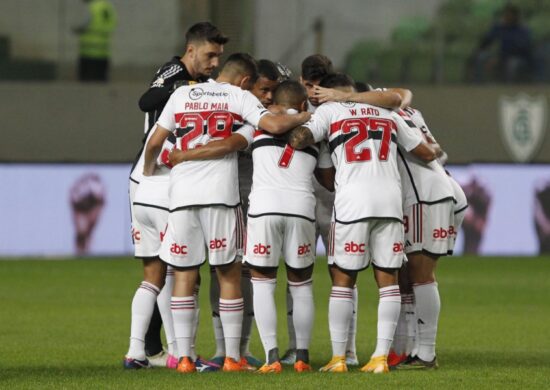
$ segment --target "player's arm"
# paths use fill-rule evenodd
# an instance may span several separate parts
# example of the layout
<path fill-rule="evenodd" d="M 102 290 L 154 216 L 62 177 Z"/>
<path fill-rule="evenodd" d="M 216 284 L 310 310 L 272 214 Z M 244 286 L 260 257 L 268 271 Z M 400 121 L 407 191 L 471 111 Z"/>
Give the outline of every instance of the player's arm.
<path fill-rule="evenodd" d="M 314 170 L 314 174 L 318 182 L 330 192 L 334 192 L 335 190 L 334 182 L 335 176 L 335 167 L 329 168 L 317 168 Z"/>
<path fill-rule="evenodd" d="M 290 114 L 277 114 L 267 113 L 261 117 L 258 123 L 258 127 L 272 134 L 277 135 L 285 133 L 290 130 L 306 122 L 311 118 L 311 114 L 307 112 L 301 112 L 301 113 L 289 115 Z"/>
<path fill-rule="evenodd" d="M 441 149 L 438 144 L 430 144 L 426 142 L 422 141 L 420 144 L 410 151 L 414 155 L 423 161 L 428 163 L 436 159 L 441 152 Z"/>
<path fill-rule="evenodd" d="M 401 105 L 397 108 L 403 108 L 408 107 L 411 105 L 413 97 L 412 91 L 408 89 L 400 88 L 390 88 L 385 91 L 396 93 L 400 96 L 401 100 Z"/>
<path fill-rule="evenodd" d="M 156 165 L 156 160 L 162 148 L 164 142 L 171 132 L 167 129 L 157 124 L 155 131 L 148 142 L 145 150 L 144 157 L 145 158 L 143 176 L 151 176 L 154 172 Z"/>
<path fill-rule="evenodd" d="M 315 86 L 314 91 L 315 91 L 315 95 L 319 100 L 321 104 L 328 101 L 345 102 L 350 101 L 360 103 L 365 103 L 381 107 L 392 109 L 399 108 L 402 104 L 402 99 L 400 94 L 396 91 L 392 91 L 388 90 L 384 91 L 349 92 L 335 89 L 325 88 L 319 86 Z"/>
<path fill-rule="evenodd" d="M 198 148 L 182 151 L 178 149 L 173 149 L 170 153 L 169 157 L 170 163 L 174 166 L 184 161 L 201 160 L 206 160 L 220 158 L 230 153 L 246 149 L 248 146 L 248 142 L 246 138 L 239 134 L 232 134 L 231 136 L 225 139 L 221 140 L 212 141 L 205 145 Z"/>

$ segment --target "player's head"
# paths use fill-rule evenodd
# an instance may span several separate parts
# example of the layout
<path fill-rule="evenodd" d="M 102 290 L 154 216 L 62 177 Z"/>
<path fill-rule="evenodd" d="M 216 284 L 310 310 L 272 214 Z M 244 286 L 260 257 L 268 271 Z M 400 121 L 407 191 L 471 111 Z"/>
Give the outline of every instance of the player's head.
<path fill-rule="evenodd" d="M 258 60 L 258 77 L 251 90 L 251 91 L 260 101 L 266 108 L 273 103 L 273 93 L 279 83 L 279 81 L 281 76 L 276 65 L 272 61 L 265 59 Z"/>
<path fill-rule="evenodd" d="M 186 34 L 186 47 L 184 56 L 185 62 L 189 72 L 195 77 L 204 76 L 210 76 L 219 65 L 220 58 L 223 53 L 223 45 L 227 43 L 229 38 L 223 35 L 217 27 L 208 22 L 200 22 L 190 27 Z"/>
<path fill-rule="evenodd" d="M 334 72 L 331 60 L 325 56 L 320 54 L 316 54 L 307 57 L 303 60 L 300 81 L 306 88 L 310 103 L 315 106 L 319 105 L 318 99 L 314 97 L 314 92 L 313 88 L 320 83 L 321 79 L 328 74 Z"/>
<path fill-rule="evenodd" d="M 258 78 L 258 67 L 254 58 L 246 53 L 234 53 L 227 58 L 220 72 L 218 80 L 227 82 L 231 84 L 239 87 L 245 90 L 250 90 Z"/>
<path fill-rule="evenodd" d="M 355 90 L 358 92 L 363 92 L 372 91 L 373 89 L 371 85 L 361 81 L 356 81 L 355 84 Z"/>
<path fill-rule="evenodd" d="M 355 83 L 353 79 L 349 75 L 342 73 L 332 73 L 327 75 L 321 80 L 319 85 L 322 87 L 327 88 L 337 89 L 346 92 L 355 92 Z"/>
<path fill-rule="evenodd" d="M 292 80 L 286 80 L 279 84 L 274 93 L 273 100 L 274 104 L 279 105 L 287 109 L 294 109 L 300 112 L 307 110 L 307 101 L 308 97 L 306 89 L 300 82 Z"/>

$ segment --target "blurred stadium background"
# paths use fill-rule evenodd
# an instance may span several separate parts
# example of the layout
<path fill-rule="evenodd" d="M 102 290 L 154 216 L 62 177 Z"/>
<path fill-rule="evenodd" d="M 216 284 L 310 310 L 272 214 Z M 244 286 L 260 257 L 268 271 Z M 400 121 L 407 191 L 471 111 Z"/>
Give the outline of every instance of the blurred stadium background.
<path fill-rule="evenodd" d="M 499 52 L 498 42 L 479 50 L 483 37 L 499 17 L 505 0 L 339 0 L 162 0 L 112 0 L 118 19 L 112 38 L 111 75 L 108 83 L 82 83 L 77 80 L 78 40 L 72 29 L 86 21 L 86 4 L 76 0 L 1 0 L 0 7 L 0 116 L 2 120 L 0 150 L 0 260 L 36 260 L 16 262 L 0 261 L 3 279 L 13 278 L 0 289 L 10 303 L 6 309 L 11 321 L 4 321 L 0 345 L 16 349 L 36 318 L 20 309 L 32 309 L 33 291 L 45 275 L 61 285 L 48 291 L 51 300 L 40 301 L 46 306 L 57 301 L 51 323 L 69 315 L 55 310 L 64 304 L 55 297 L 63 295 L 64 285 L 87 294 L 97 294 L 99 287 L 83 286 L 71 278 L 90 279 L 94 273 L 70 266 L 38 266 L 39 260 L 103 257 L 132 257 L 127 189 L 130 165 L 141 144 L 144 119 L 136 104 L 158 66 L 183 51 L 184 31 L 195 22 L 209 19 L 231 38 L 224 52 L 247 51 L 257 57 L 285 63 L 298 75 L 302 58 L 318 52 L 330 57 L 338 69 L 376 87 L 404 86 L 414 92 L 414 106 L 420 110 L 449 157 L 449 169 L 466 190 L 471 204 L 457 247 L 457 254 L 470 254 L 455 280 L 446 266 L 450 302 L 479 304 L 484 298 L 460 295 L 461 288 L 472 288 L 467 270 L 476 268 L 480 256 L 533 256 L 532 260 L 516 257 L 502 280 L 512 283 L 522 261 L 539 278 L 531 285 L 528 271 L 520 284 L 536 295 L 548 293 L 550 241 L 550 144 L 548 114 L 550 87 L 550 0 L 518 0 L 523 23 L 530 31 L 530 61 L 502 74 L 493 67 Z M 137 263 L 114 261 L 115 275 L 104 283 L 127 286 L 125 291 L 116 290 L 114 325 L 117 331 L 98 344 L 108 350 L 110 366 L 117 365 L 125 350 L 131 295 L 141 272 Z M 548 323 L 548 303 L 539 299 L 525 312 L 516 312 L 527 321 L 510 327 L 502 337 L 518 337 L 524 342 L 505 347 L 527 361 L 531 351 L 549 366 L 547 330 L 530 328 L 528 318 Z M 448 360 L 453 368 L 474 357 L 467 334 L 454 342 L 450 333 L 441 337 L 462 352 Z M 78 354 L 73 346 L 71 358 L 62 357 L 65 351 L 54 342 L 43 346 L 35 336 L 34 344 L 55 355 L 52 365 L 61 368 Z M 485 347 L 488 368 L 499 367 L 499 346 L 480 338 L 478 346 Z M 27 355 L 19 353 L 8 376 L 12 386 L 23 372 L 13 368 L 29 362 Z M 503 269 L 502 263 L 488 262 L 480 268 L 488 277 Z M 491 287 L 486 300 L 519 290 Z M 71 387 L 79 373 L 68 370 L 62 385 Z M 498 327 L 510 320 L 505 314 L 485 321 Z M 508 373 L 495 383 L 518 385 Z M 59 378 L 52 373 L 43 384 L 54 386 Z M 465 318 L 446 317 L 445 324 L 460 323 Z M 0 361 L 5 360 L 11 351 L 1 349 Z M 325 328 L 326 311 L 317 315 Z M 443 377 L 430 385 L 445 385 L 447 379 Z M 256 354 L 261 355 L 259 340 L 254 339 Z M 517 363 L 512 358 L 503 365 L 510 368 Z M 51 337 L 66 337 L 51 328 Z M 545 342 L 533 336 L 545 331 Z M 99 332 L 99 324 L 84 331 Z M 88 339 L 83 344 L 97 343 L 99 339 Z M 90 376 L 101 378 L 100 368 Z M 28 385 L 40 386 L 40 378 Z M 118 385 L 133 385 L 131 379 Z M 106 309 L 91 305 L 97 312 Z M 528 333 L 533 339 L 521 339 Z M 90 388 L 98 383 L 86 382 Z"/>

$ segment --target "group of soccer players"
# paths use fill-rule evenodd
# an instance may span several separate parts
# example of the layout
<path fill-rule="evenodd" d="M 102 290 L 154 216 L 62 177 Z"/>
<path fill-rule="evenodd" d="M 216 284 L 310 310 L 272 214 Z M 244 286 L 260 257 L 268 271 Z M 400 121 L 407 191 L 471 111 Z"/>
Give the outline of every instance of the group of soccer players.
<path fill-rule="evenodd" d="M 218 67 L 227 38 L 209 22 L 194 24 L 187 32 L 185 53 L 161 66 L 139 104 L 146 115 L 144 145 L 131 172 L 130 193 L 135 256 L 143 260 L 144 277 L 132 301 L 130 346 L 123 363 L 129 370 L 160 364 L 184 373 L 224 370 L 280 373 L 284 363 L 293 364 L 296 372 L 311 371 L 309 352 L 314 315 L 312 280 L 318 234 L 326 245 L 332 286 L 329 303 L 329 325 L 334 357 L 320 371 L 345 373 L 350 365 L 358 365 L 354 342 L 357 325 L 357 273 L 372 264 L 379 291 L 377 345 L 363 372 L 385 373 L 392 367 L 403 369 L 436 368 L 435 343 L 440 302 L 434 273 L 438 258 L 451 253 L 467 202 L 461 189 L 445 171 L 440 160 L 444 154 L 418 111 L 410 107 L 411 92 L 400 89 L 370 91 L 343 74 L 334 72 L 329 58 L 315 54 L 303 60 L 300 81 L 291 80 L 287 68 L 267 60 L 256 61 L 246 53 L 230 54 L 215 79 L 208 79 Z M 210 294 L 216 346 L 215 356 L 207 361 L 196 354 L 195 343 L 199 317 L 198 292 L 201 284 L 199 268 L 207 259 L 211 267 Z M 274 295 L 279 258 L 284 257 L 287 273 L 287 308 L 290 346 L 282 357 L 277 344 L 277 314 Z M 254 318 L 266 353 L 265 365 L 251 355 L 248 346 Z M 168 349 L 165 353 L 159 340 L 160 321 L 155 314 L 157 305 L 165 332 Z"/>

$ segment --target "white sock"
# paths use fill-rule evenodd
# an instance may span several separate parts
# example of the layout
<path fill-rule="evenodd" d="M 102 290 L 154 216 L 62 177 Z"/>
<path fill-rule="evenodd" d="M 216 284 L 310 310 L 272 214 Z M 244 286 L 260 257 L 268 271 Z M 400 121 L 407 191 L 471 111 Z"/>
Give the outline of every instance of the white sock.
<path fill-rule="evenodd" d="M 414 293 L 402 295 L 402 312 L 404 310 L 406 327 L 407 339 L 404 353 L 407 355 L 412 355 L 417 333 L 417 323 L 415 311 L 415 302 Z"/>
<path fill-rule="evenodd" d="M 243 269 L 243 272 L 241 280 L 241 287 L 244 303 L 244 309 L 242 331 L 241 335 L 240 350 L 241 356 L 245 356 L 250 355 L 249 347 L 252 328 L 254 320 L 254 311 L 253 296 L 250 272 L 248 269 Z"/>
<path fill-rule="evenodd" d="M 293 321 L 296 337 L 296 349 L 309 349 L 314 318 L 314 302 L 313 297 L 312 278 L 301 282 L 288 282 L 290 292 L 292 296 L 294 309 L 293 312 Z"/>
<path fill-rule="evenodd" d="M 193 333 L 196 313 L 195 300 L 195 296 L 181 297 L 173 297 L 171 299 L 171 307 L 174 326 L 175 337 L 177 346 L 178 358 L 185 356 L 192 357 Z"/>
<path fill-rule="evenodd" d="M 276 279 L 252 278 L 254 307 L 255 315 L 257 326 L 266 356 L 266 361 L 269 361 L 269 351 L 277 347 L 277 315 L 274 295 L 276 286 Z"/>
<path fill-rule="evenodd" d="M 348 333 L 353 310 L 353 289 L 344 287 L 334 287 L 333 285 L 331 292 L 329 303 L 329 327 L 333 352 L 333 356 L 345 356 Z"/>
<path fill-rule="evenodd" d="M 171 297 L 174 281 L 174 272 L 172 267 L 168 267 L 165 282 L 165 284 L 157 298 L 157 302 L 162 320 L 168 348 L 168 355 L 177 356 L 177 349 L 175 343 L 175 339 L 173 322 L 171 308 Z"/>
<path fill-rule="evenodd" d="M 159 288 L 150 283 L 143 281 L 137 289 L 132 302 L 131 311 L 131 327 L 130 344 L 127 356 L 139 360 L 145 359 L 144 341 L 154 308 L 155 302 L 159 293 Z"/>
<path fill-rule="evenodd" d="M 406 311 L 405 302 L 409 294 L 401 294 L 401 307 L 399 317 L 397 324 L 393 342 L 392 344 L 392 348 L 395 353 L 400 356 L 404 353 L 406 353 L 407 344 L 408 340 L 408 327 L 406 315 Z"/>
<path fill-rule="evenodd" d="M 224 299 L 220 298 L 219 302 L 220 312 L 219 312 L 225 338 L 225 346 L 226 356 L 234 359 L 238 362 L 240 359 L 240 340 L 241 336 L 244 306 L 243 298 L 233 299 Z"/>
<path fill-rule="evenodd" d="M 287 283 L 286 296 L 287 318 L 288 340 L 288 349 L 296 349 L 296 334 L 294 326 L 293 313 L 293 300 L 292 295 L 290 292 L 290 287 Z"/>
<path fill-rule="evenodd" d="M 215 270 L 211 273 L 210 296 L 210 300 L 212 312 L 212 321 L 215 339 L 216 347 L 215 357 L 225 357 L 225 342 L 222 323 L 219 314 L 219 283 L 216 275 Z"/>
<path fill-rule="evenodd" d="M 377 335 L 377 345 L 372 357 L 388 355 L 389 351 L 395 332 L 401 309 L 401 299 L 399 287 L 398 285 L 393 285 L 379 289 L 379 297 Z"/>
<path fill-rule="evenodd" d="M 357 322 L 358 300 L 358 290 L 356 284 L 353 289 L 353 310 L 348 335 L 348 339 L 346 347 L 346 351 L 356 355 L 356 340 Z"/>
<path fill-rule="evenodd" d="M 417 356 L 421 359 L 427 361 L 432 361 L 435 357 L 435 348 L 438 323 L 438 319 L 440 311 L 440 299 L 437 282 L 413 286 L 415 295 L 418 330 L 418 342 L 419 346 Z"/>
<path fill-rule="evenodd" d="M 195 285 L 194 289 L 195 307 L 195 316 L 193 324 L 193 333 L 191 349 L 191 353 L 190 357 L 195 361 L 196 361 L 197 357 L 196 349 L 195 348 L 198 329 L 199 325 L 200 315 L 199 301 L 198 297 L 200 285 Z"/>

